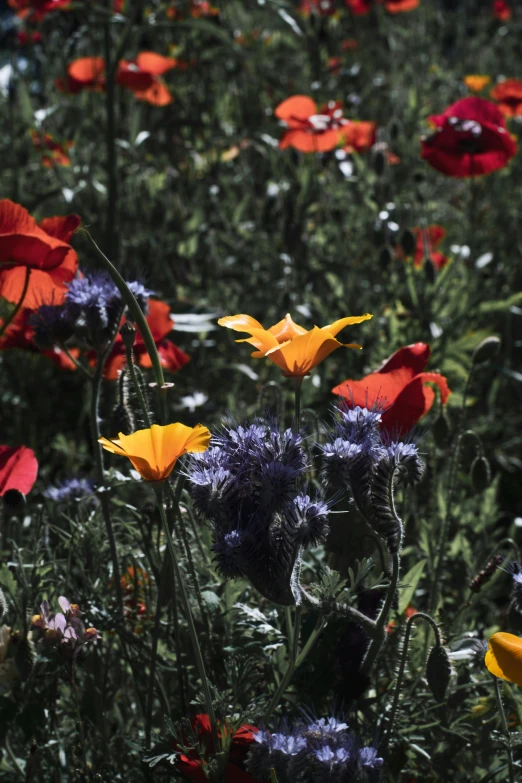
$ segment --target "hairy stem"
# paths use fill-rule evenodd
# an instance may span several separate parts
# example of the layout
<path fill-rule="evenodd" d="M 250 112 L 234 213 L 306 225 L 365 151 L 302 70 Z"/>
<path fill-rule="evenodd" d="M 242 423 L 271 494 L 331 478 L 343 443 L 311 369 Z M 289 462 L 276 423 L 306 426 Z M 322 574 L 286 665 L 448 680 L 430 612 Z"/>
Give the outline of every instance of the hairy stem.
<path fill-rule="evenodd" d="M 509 783 L 514 783 L 515 779 L 514 774 L 513 756 L 511 739 L 511 735 L 509 729 L 501 696 L 500 687 L 500 682 L 498 678 L 493 676 L 496 701 L 501 721 L 502 729 L 505 735 L 507 743 L 508 771 L 509 769 Z"/>

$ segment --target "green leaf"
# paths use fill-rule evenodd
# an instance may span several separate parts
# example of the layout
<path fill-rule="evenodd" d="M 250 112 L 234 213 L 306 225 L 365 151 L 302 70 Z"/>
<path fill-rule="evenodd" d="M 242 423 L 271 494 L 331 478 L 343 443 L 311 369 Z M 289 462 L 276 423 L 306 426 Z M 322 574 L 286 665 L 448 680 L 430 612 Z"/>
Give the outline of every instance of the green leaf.
<path fill-rule="evenodd" d="M 427 560 L 425 559 L 415 564 L 408 572 L 405 576 L 403 582 L 405 586 L 400 591 L 398 613 L 402 614 L 410 603 L 419 582 L 422 576 Z"/>
<path fill-rule="evenodd" d="M 17 588 L 17 584 L 15 579 L 13 575 L 7 566 L 8 565 L 3 564 L 0 569 L 0 584 L 8 591 L 11 596 L 15 595 Z"/>

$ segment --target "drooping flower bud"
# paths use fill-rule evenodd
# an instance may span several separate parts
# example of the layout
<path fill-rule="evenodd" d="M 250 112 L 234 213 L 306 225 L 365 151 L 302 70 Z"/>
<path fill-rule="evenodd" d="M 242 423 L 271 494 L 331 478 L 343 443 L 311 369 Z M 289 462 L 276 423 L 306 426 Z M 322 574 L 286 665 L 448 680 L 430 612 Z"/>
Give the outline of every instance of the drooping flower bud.
<path fill-rule="evenodd" d="M 450 423 L 444 409 L 442 409 L 433 424 L 432 432 L 435 443 L 438 448 L 443 448 L 447 446 L 449 440 L 450 430 Z"/>
<path fill-rule="evenodd" d="M 472 357 L 473 364 L 480 364 L 494 359 L 497 355 L 500 349 L 501 342 L 499 338 L 494 336 L 490 336 L 481 341 L 477 347 L 476 347 Z"/>
<path fill-rule="evenodd" d="M 414 255 L 416 251 L 417 244 L 417 240 L 413 232 L 409 230 L 405 230 L 402 235 L 400 241 L 403 250 L 405 255 L 409 257 Z"/>
<path fill-rule="evenodd" d="M 470 472 L 472 485 L 475 492 L 479 493 L 485 490 L 489 486 L 491 479 L 491 469 L 488 460 L 483 456 L 477 456 L 472 464 Z"/>
<path fill-rule="evenodd" d="M 438 703 L 444 700 L 449 685 L 451 674 L 451 665 L 448 653 L 443 645 L 435 645 L 431 650 L 428 656 L 426 667 L 426 676 L 430 690 Z"/>

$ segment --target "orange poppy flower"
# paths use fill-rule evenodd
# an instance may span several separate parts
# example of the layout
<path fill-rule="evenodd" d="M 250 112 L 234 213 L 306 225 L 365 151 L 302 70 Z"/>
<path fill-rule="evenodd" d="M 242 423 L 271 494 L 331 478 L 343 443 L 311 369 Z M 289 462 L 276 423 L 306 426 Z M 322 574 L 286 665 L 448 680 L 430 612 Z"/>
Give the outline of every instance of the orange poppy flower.
<path fill-rule="evenodd" d="M 105 60 L 101 57 L 82 57 L 70 63 L 67 69 L 67 75 L 65 79 L 59 79 L 55 81 L 56 86 L 61 92 L 65 92 L 71 94 L 76 94 L 84 90 L 103 91 L 105 88 Z"/>
<path fill-rule="evenodd" d="M 370 148 L 375 144 L 377 126 L 375 122 L 361 121 L 350 121 L 343 127 L 343 139 L 344 143 L 343 150 L 348 153 L 361 152 Z"/>
<path fill-rule="evenodd" d="M 76 215 L 61 217 L 46 218 L 38 225 L 25 208 L 7 199 L 0 200 L 0 295 L 12 302 L 20 302 L 26 279 L 26 269 L 31 268 L 29 283 L 23 302 L 24 308 L 35 309 L 45 303 L 59 304 L 63 302 L 67 290 L 64 284 L 73 279 L 78 263 L 77 255 L 69 243 L 73 234 L 80 225 L 81 219 Z"/>
<path fill-rule="evenodd" d="M 165 84 L 159 77 L 179 64 L 175 58 L 166 57 L 152 52 L 142 52 L 132 61 L 121 60 L 118 65 L 117 78 L 117 83 L 131 90 L 136 98 L 157 106 L 167 105 L 173 101 L 173 97 Z"/>
<path fill-rule="evenodd" d="M 166 480 L 171 473 L 179 457 L 187 453 L 200 453 L 206 451 L 210 443 L 211 433 L 207 428 L 199 424 L 192 428 L 178 422 L 163 426 L 154 424 L 149 428 L 136 431 L 129 435 L 119 434 L 118 439 L 112 440 L 102 438 L 98 439 L 104 449 L 112 453 L 127 457 L 138 472 L 147 481 L 153 482 Z"/>
<path fill-rule="evenodd" d="M 53 136 L 47 133 L 41 134 L 36 130 L 31 130 L 30 133 L 33 146 L 42 153 L 42 166 L 49 168 L 56 166 L 69 166 L 71 163 L 71 159 L 68 153 L 69 149 L 75 145 L 73 141 L 60 142 L 56 141 Z"/>
<path fill-rule="evenodd" d="M 146 319 L 157 347 L 162 367 L 168 371 L 174 372 L 180 369 L 190 361 L 190 356 L 183 351 L 176 344 L 165 338 L 174 329 L 174 322 L 171 317 L 169 304 L 156 299 L 149 298 Z M 114 380 L 118 378 L 120 372 L 126 364 L 126 352 L 122 337 L 119 333 L 104 370 L 104 378 Z M 135 362 L 141 367 L 148 368 L 152 367 L 149 355 L 139 329 L 137 329 L 133 352 Z"/>
<path fill-rule="evenodd" d="M 473 74 L 465 76 L 463 80 L 466 85 L 470 91 L 475 92 L 479 92 L 486 86 L 491 82 L 491 78 L 486 75 L 479 75 Z"/>
<path fill-rule="evenodd" d="M 296 95 L 287 99 L 277 106 L 275 110 L 275 116 L 286 124 L 288 129 L 281 138 L 279 144 L 280 149 L 292 147 L 302 152 L 324 152 L 333 150 L 342 141 L 345 126 L 349 122 L 342 117 L 342 111 L 340 103 L 332 101 L 318 109 L 314 100 L 308 96 Z"/>
<path fill-rule="evenodd" d="M 346 326 L 360 323 L 373 317 L 369 314 L 342 318 L 322 328 L 316 327 L 308 331 L 294 322 L 289 314 L 282 320 L 267 330 L 257 321 L 249 315 L 241 314 L 219 319 L 218 324 L 236 331 L 249 333 L 251 337 L 235 341 L 251 343 L 256 349 L 251 355 L 255 358 L 266 357 L 276 364 L 286 377 L 302 377 L 309 374 L 312 369 L 339 347 L 362 348 L 357 344 L 343 344 L 336 339 L 336 335 Z"/>
<path fill-rule="evenodd" d="M 522 639 L 512 634 L 500 632 L 491 636 L 489 640 L 488 650 L 485 656 L 485 664 L 490 673 L 499 678 L 516 683 L 520 687 L 522 687 Z"/>
<path fill-rule="evenodd" d="M 508 117 L 518 116 L 522 115 L 522 80 L 511 78 L 498 83 L 491 91 L 490 95 L 494 100 L 498 102 L 498 107 L 502 114 Z"/>

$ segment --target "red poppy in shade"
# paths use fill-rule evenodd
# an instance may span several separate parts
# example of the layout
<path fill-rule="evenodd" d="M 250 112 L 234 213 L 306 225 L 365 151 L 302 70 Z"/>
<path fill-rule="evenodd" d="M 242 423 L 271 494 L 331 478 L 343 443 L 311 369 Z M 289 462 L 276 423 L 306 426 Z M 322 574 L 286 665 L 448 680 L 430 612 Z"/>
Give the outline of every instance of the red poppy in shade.
<path fill-rule="evenodd" d="M 34 354 L 40 354 L 51 360 L 59 369 L 73 371 L 77 369 L 76 365 L 67 354 L 67 353 L 57 346 L 47 350 L 41 350 L 34 341 L 34 329 L 31 323 L 32 310 L 22 309 L 8 326 L 6 330 L 0 337 L 0 351 L 4 350 L 15 349 L 28 351 Z M 80 352 L 77 348 L 72 348 L 68 351 L 75 359 L 79 358 Z M 0 318 L 0 333 L 2 330 L 2 322 Z"/>
<path fill-rule="evenodd" d="M 39 22 L 48 14 L 57 10 L 67 10 L 71 4 L 71 0 L 8 0 L 8 4 L 16 13 L 20 18 L 33 17 Z"/>
<path fill-rule="evenodd" d="M 375 122 L 361 121 L 350 121 L 343 127 L 343 150 L 348 153 L 359 152 L 370 149 L 376 143 L 376 134 L 377 126 Z"/>
<path fill-rule="evenodd" d="M 159 76 L 176 67 L 178 63 L 175 58 L 166 57 L 152 52 L 142 52 L 132 61 L 121 60 L 118 65 L 117 78 L 117 83 L 131 90 L 136 98 L 157 106 L 167 105 L 173 101 L 172 95 Z"/>
<path fill-rule="evenodd" d="M 36 44 L 42 42 L 42 36 L 39 31 L 35 31 L 29 32 L 25 30 L 19 30 L 17 33 L 17 39 L 19 46 L 23 47 L 29 44 Z"/>
<path fill-rule="evenodd" d="M 47 218 L 38 225 L 25 208 L 7 199 L 0 200 L 0 295 L 9 301 L 17 303 L 21 300 L 26 281 L 27 268 L 30 270 L 29 283 L 23 301 L 23 306 L 32 310 L 45 303 L 60 304 L 64 299 L 67 288 L 64 284 L 73 278 L 78 264 L 77 255 L 69 243 L 81 220 L 77 215 Z"/>
<path fill-rule="evenodd" d="M 13 447 L 4 445 L 0 447 L 0 497 L 10 490 L 16 490 L 25 495 L 29 493 L 33 486 L 36 480 L 38 469 L 38 463 L 33 451 L 25 446 Z"/>
<path fill-rule="evenodd" d="M 70 141 L 63 142 L 59 142 L 51 135 L 47 133 L 40 134 L 37 130 L 31 130 L 30 133 L 32 142 L 34 147 L 42 153 L 42 165 L 48 168 L 52 168 L 56 166 L 69 166 L 71 163 L 71 159 L 68 153 L 69 149 L 74 146 L 74 142 Z"/>
<path fill-rule="evenodd" d="M 421 0 L 345 0 L 345 3 L 355 16 L 368 14 L 376 2 L 383 3 L 387 12 L 394 14 L 413 10 L 419 6 Z"/>
<path fill-rule="evenodd" d="M 508 117 L 518 116 L 522 115 L 522 81 L 517 79 L 511 78 L 498 83 L 490 92 L 490 96 L 498 103 L 498 107 L 502 114 Z"/>
<path fill-rule="evenodd" d="M 495 0 L 492 4 L 491 12 L 494 17 L 495 18 L 500 21 L 509 21 L 512 17 L 512 10 L 509 4 L 504 0 Z"/>
<path fill-rule="evenodd" d="M 416 247 L 413 258 L 415 268 L 421 268 L 425 258 L 429 257 L 436 268 L 440 270 L 450 261 L 445 255 L 436 249 L 440 243 L 446 236 L 446 230 L 441 226 L 436 224 L 425 227 L 419 227 L 413 228 L 413 233 L 416 238 Z M 402 248 L 400 253 L 404 255 Z"/>
<path fill-rule="evenodd" d="M 462 178 L 488 174 L 506 166 L 517 150 L 517 144 L 507 131 L 504 118 L 498 107 L 484 99 L 476 97 L 468 97 L 458 101 L 447 108 L 442 114 L 429 116 L 429 120 L 435 127 L 435 133 L 423 139 L 421 155 L 432 167 L 449 176 Z"/>
<path fill-rule="evenodd" d="M 206 0 L 190 0 L 187 11 L 189 16 L 193 18 L 215 17 L 219 15 L 219 9 Z M 184 13 L 175 5 L 166 9 L 166 14 L 168 18 L 175 19 L 183 19 Z"/>
<path fill-rule="evenodd" d="M 60 91 L 72 94 L 76 94 L 84 90 L 101 91 L 105 90 L 105 62 L 103 58 L 95 56 L 96 57 L 82 57 L 70 63 L 67 69 L 67 75 L 65 79 L 59 79 L 55 81 L 56 86 Z"/>
<path fill-rule="evenodd" d="M 152 749 L 145 760 L 150 766 L 154 765 L 178 774 L 185 779 L 199 783 L 208 783 L 208 778 L 205 773 L 206 759 L 201 759 L 196 751 L 189 751 L 185 754 L 175 741 L 158 745 Z M 254 735 L 259 730 L 255 727 L 244 723 L 234 732 L 232 727 L 218 723 L 218 735 L 221 740 L 224 735 L 230 737 L 229 762 L 225 772 L 226 783 L 258 783 L 258 779 L 244 771 L 244 762 L 251 744 L 254 740 Z M 192 730 L 206 756 L 214 753 L 211 728 L 208 714 L 198 714 L 191 720 Z M 171 763 L 173 751 L 178 754 L 174 768 Z M 190 744 L 190 738 L 184 738 L 184 744 Z"/>
<path fill-rule="evenodd" d="M 346 380 L 333 389 L 333 393 L 344 397 L 350 406 L 370 407 L 375 406 L 386 408 L 382 415 L 382 424 L 384 429 L 391 434 L 398 436 L 408 433 L 420 418 L 430 410 L 435 400 L 435 392 L 429 384 L 435 384 L 439 388 L 442 404 L 446 403 L 451 393 L 445 377 L 437 373 L 423 372 L 431 354 L 430 346 L 423 343 L 417 343 L 402 348 L 385 361 L 377 371 L 358 381 Z"/>
<path fill-rule="evenodd" d="M 342 141 L 344 128 L 348 121 L 342 117 L 341 103 L 332 101 L 318 109 L 314 100 L 308 96 L 297 95 L 289 98 L 279 104 L 275 110 L 275 116 L 284 122 L 288 128 L 280 139 L 279 145 L 280 149 L 292 147 L 302 152 L 324 152 L 332 150 Z"/>
<path fill-rule="evenodd" d="M 149 298 L 148 303 L 148 312 L 146 318 L 157 348 L 163 368 L 170 372 L 174 372 L 180 369 L 190 361 L 190 357 L 170 340 L 166 339 L 167 335 L 174 329 L 174 323 L 170 314 L 170 308 L 168 304 L 159 300 Z M 105 367 L 104 378 L 115 381 L 126 363 L 126 356 L 125 347 L 121 336 L 119 333 Z M 141 334 L 137 328 L 133 354 L 136 362 L 140 367 L 148 368 L 152 366 L 150 358 Z"/>
<path fill-rule="evenodd" d="M 307 17 L 311 15 L 315 15 L 325 17 L 333 16 L 336 12 L 335 4 L 334 0 L 301 0 L 300 4 L 298 8 L 298 12 Z"/>

